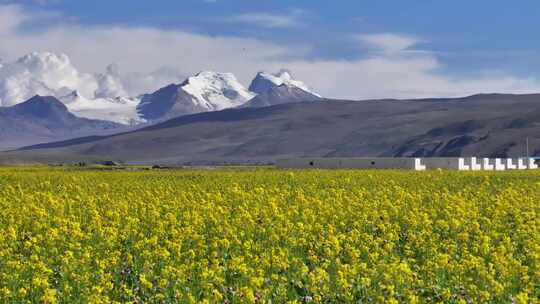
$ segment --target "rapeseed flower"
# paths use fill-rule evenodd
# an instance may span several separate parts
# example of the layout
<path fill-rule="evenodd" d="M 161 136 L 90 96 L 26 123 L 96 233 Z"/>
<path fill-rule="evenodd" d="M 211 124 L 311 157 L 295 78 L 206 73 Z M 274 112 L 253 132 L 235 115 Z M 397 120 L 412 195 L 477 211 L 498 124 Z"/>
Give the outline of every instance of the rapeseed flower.
<path fill-rule="evenodd" d="M 82 302 L 105 303 L 327 303 L 366 302 L 405 303 L 537 303 L 540 296 L 540 175 L 536 172 L 477 172 L 323 171 L 289 171 L 267 170 L 246 171 L 106 172 L 26 168 L 0 170 L 0 303 L 61 303 Z"/>

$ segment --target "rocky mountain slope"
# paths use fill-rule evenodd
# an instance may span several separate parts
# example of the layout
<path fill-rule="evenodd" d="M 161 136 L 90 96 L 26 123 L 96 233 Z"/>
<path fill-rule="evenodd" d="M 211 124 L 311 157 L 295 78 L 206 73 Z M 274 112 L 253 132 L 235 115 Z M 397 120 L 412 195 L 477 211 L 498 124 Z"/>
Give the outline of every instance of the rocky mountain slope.
<path fill-rule="evenodd" d="M 44 52 L 35 52 L 24 56 L 15 61 L 0 65 L 0 107 L 15 105 L 35 95 L 54 96 L 64 103 L 73 114 L 84 118 L 105 120 L 130 126 L 154 123 L 182 115 L 221 110 L 244 105 L 258 95 L 258 99 L 246 105 L 263 106 L 316 99 L 319 95 L 313 92 L 302 82 L 293 78 L 290 72 L 283 70 L 275 74 L 259 72 L 247 90 L 231 73 L 222 73 L 207 71 L 198 73 L 179 84 L 174 83 L 163 87 L 154 92 L 130 97 L 125 82 L 116 65 L 109 65 L 104 73 L 92 74 L 80 72 L 72 63 L 67 55 Z"/>
<path fill-rule="evenodd" d="M 182 83 L 178 85 L 173 84 L 163 88 L 151 94 L 144 95 L 140 103 L 137 108 L 142 118 L 151 121 L 162 120 L 183 115 L 220 110 L 236 107 L 241 105 L 255 96 L 239 83 L 233 74 L 229 73 L 219 73 L 206 71 L 199 73 L 194 76 L 187 79 Z"/>
<path fill-rule="evenodd" d="M 248 91 L 232 74 L 211 72 L 207 71 L 188 78 L 184 83 L 178 85 L 172 84 L 157 91 L 143 96 L 141 102 L 137 108 L 141 117 L 147 121 L 160 121 L 184 115 L 222 110 L 237 107 L 261 107 L 289 103 L 320 100 L 321 96 L 310 91 L 306 85 L 300 81 L 293 79 L 290 72 L 282 71 L 276 75 L 263 72 L 258 73 L 252 82 Z"/>
<path fill-rule="evenodd" d="M 301 81 L 294 79 L 290 71 L 286 70 L 282 70 L 277 73 L 273 74 L 265 72 L 259 72 L 250 84 L 249 89 L 252 92 L 256 94 L 262 94 L 266 92 L 275 87 L 278 87 L 282 85 L 286 85 L 289 87 L 293 87 L 316 96 L 321 98 L 321 96 L 311 90 L 306 84 Z"/>
<path fill-rule="evenodd" d="M 86 138 L 31 147 L 16 153 L 17 157 L 45 157 L 52 162 L 56 155 L 71 155 L 73 159 L 92 157 L 121 160 L 137 163 L 163 163 L 174 164 L 196 162 L 206 163 L 213 162 L 269 162 L 278 158 L 304 156 L 348 157 L 369 156 L 448 156 L 465 155 L 488 156 L 524 156 L 525 137 L 529 137 L 531 152 L 540 152 L 540 94 L 526 95 L 477 95 L 465 98 L 445 99 L 353 101 L 325 100 L 313 102 L 286 104 L 260 108 L 245 108 L 203 113 L 176 118 L 141 130 L 109 136 Z M 0 159 L 13 156 L 13 154 L 1 154 Z"/>
<path fill-rule="evenodd" d="M 281 85 L 268 88 L 267 90 L 259 94 L 241 106 L 242 107 L 264 107 L 281 104 L 303 102 L 319 101 L 323 99 L 322 98 L 299 88 L 288 84 L 281 84 Z"/>
<path fill-rule="evenodd" d="M 112 132 L 121 130 L 121 125 L 112 122 L 82 118 L 73 115 L 64 104 L 54 97 L 48 97 L 34 96 L 25 102 L 9 107 L 0 107 L 0 150 L 8 149 L 30 144 L 44 142 L 59 140 L 92 134 L 108 134 Z"/>

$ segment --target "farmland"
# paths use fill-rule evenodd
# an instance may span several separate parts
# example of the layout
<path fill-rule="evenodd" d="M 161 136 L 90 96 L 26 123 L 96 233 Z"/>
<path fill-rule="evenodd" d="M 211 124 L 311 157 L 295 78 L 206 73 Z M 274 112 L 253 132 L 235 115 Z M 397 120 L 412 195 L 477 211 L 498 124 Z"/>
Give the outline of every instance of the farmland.
<path fill-rule="evenodd" d="M 269 169 L 176 170 L 119 172 L 54 168 L 1 168 L 0 173 L 0 302 L 7 303 L 287 303 L 387 302 L 392 303 L 465 303 L 482 302 L 505 303 L 537 303 L 540 293 L 540 174 L 535 171 L 515 172 L 383 171 L 311 170 L 284 171 Z"/>

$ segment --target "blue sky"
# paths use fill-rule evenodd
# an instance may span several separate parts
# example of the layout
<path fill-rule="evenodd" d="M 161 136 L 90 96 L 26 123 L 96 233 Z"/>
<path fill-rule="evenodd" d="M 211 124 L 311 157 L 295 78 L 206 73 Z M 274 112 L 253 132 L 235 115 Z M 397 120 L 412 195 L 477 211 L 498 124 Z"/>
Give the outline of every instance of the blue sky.
<path fill-rule="evenodd" d="M 521 0 L 518 4 L 500 0 L 454 1 L 421 0 L 409 1 L 366 1 L 278 0 L 266 1 L 218 0 L 104 1 L 47 0 L 35 1 L 17 1 L 17 15 L 33 17 L 24 19 L 11 34 L 29 37 L 34 34 L 37 50 L 48 47 L 57 52 L 66 52 L 82 69 L 103 69 L 107 59 L 118 62 L 123 70 L 149 72 L 152 68 L 174 70 L 183 75 L 188 75 L 198 68 L 192 61 L 200 61 L 200 69 L 229 69 L 246 83 L 255 71 L 248 68 L 290 68 L 299 78 L 306 77 L 325 93 L 338 97 L 340 91 L 347 91 L 343 98 L 404 97 L 434 95 L 456 95 L 473 93 L 477 84 L 477 91 L 530 91 L 536 89 L 540 75 L 540 0 Z M 105 29 L 121 29 L 117 35 L 134 35 L 138 28 L 165 33 L 161 38 L 152 38 L 152 42 L 169 39 L 178 39 L 175 49 L 164 43 L 162 54 L 154 49 L 148 51 L 145 64 L 139 63 L 145 54 L 142 50 L 131 62 L 119 55 L 108 55 L 115 46 L 103 47 L 100 56 L 89 54 L 66 43 L 65 50 L 40 39 L 62 28 L 74 35 L 73 27 L 79 30 L 79 35 L 88 35 L 88 40 L 77 38 L 79 44 L 100 41 L 96 36 L 103 35 L 110 38 Z M 342 73 L 368 83 L 370 87 L 360 91 L 357 84 L 338 80 L 329 85 L 309 74 L 322 73 L 329 69 L 328 77 Z M 8 59 L 15 56 L 18 49 L 3 50 L 0 45 L 0 55 Z M 30 51 L 32 42 L 30 38 L 19 47 L 21 52 Z M 432 77 L 434 90 L 422 88 L 427 78 Z M 242 66 L 241 52 L 250 59 Z M 167 39 L 171 33 L 189 35 Z M 207 53 L 207 57 L 196 57 L 193 53 Z M 140 33 L 142 43 L 149 38 Z M 191 62 L 182 62 L 186 54 Z M 239 44 L 236 49 L 227 44 Z M 408 79 L 402 84 L 399 77 Z M 356 72 L 347 63 L 358 68 Z M 411 75 L 405 73 L 410 67 Z M 166 57 L 168 61 L 158 60 Z"/>

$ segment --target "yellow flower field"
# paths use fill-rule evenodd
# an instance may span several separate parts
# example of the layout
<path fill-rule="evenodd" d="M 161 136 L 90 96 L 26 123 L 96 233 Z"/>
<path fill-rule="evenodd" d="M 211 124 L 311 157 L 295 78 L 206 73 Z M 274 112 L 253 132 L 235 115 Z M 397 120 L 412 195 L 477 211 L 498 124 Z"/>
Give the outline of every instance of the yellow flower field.
<path fill-rule="evenodd" d="M 9 303 L 371 303 L 540 303 L 540 172 L 494 172 L 306 171 L 252 170 L 107 172 L 103 171 L 36 168 L 0 168 L 0 303 Z"/>

